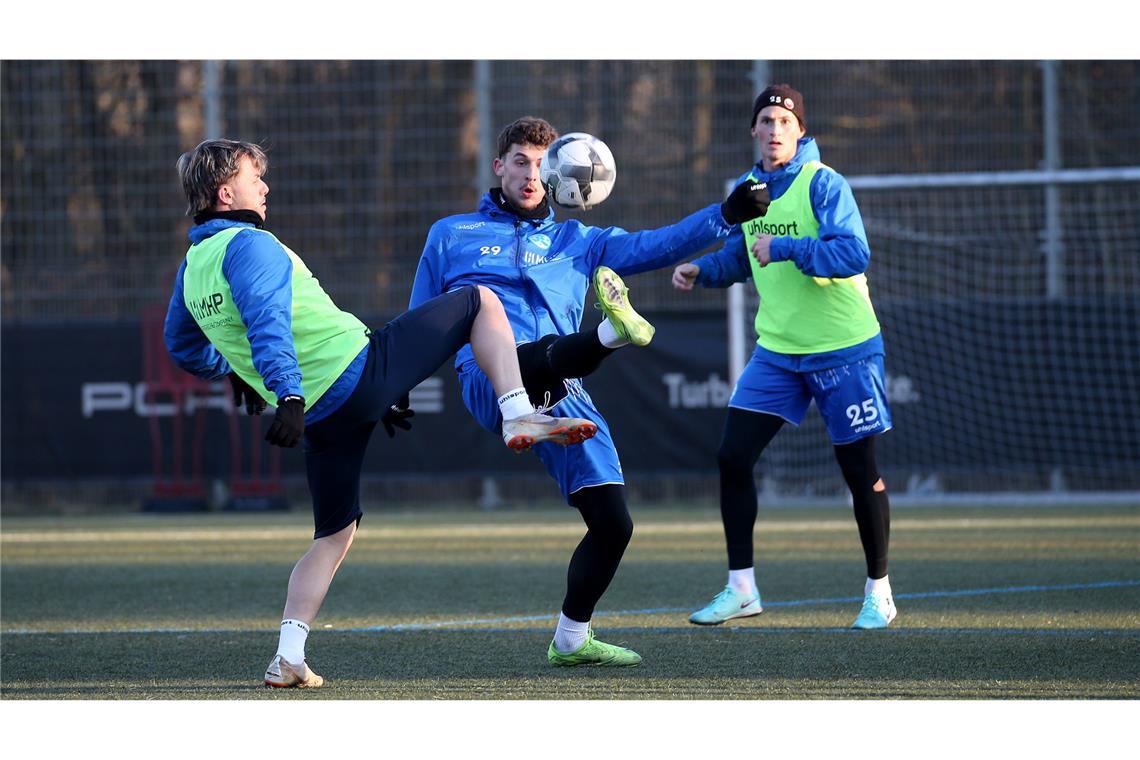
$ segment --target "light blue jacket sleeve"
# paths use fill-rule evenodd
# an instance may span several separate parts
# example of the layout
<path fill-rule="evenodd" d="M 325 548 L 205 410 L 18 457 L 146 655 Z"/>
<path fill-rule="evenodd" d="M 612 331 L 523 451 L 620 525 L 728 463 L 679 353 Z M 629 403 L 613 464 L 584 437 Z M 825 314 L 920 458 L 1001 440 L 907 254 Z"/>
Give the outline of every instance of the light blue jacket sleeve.
<path fill-rule="evenodd" d="M 444 249 L 449 233 L 446 225 L 438 221 L 430 228 L 427 240 L 418 265 L 410 296 L 408 308 L 411 309 L 443 293 L 442 273 L 444 269 Z"/>
<path fill-rule="evenodd" d="M 223 260 L 222 271 L 229 283 L 234 302 L 247 329 L 253 364 L 266 386 L 279 399 L 288 395 L 303 395 L 301 387 L 302 375 L 297 358 L 292 333 L 292 261 L 282 246 L 270 235 L 250 229 L 238 233 L 230 242 Z"/>
<path fill-rule="evenodd" d="M 819 224 L 819 239 L 782 237 L 774 238 L 769 249 L 772 261 L 791 260 L 805 275 L 828 278 L 846 278 L 865 272 L 869 262 L 870 252 L 862 219 L 849 185 L 843 177 L 831 170 L 825 168 L 818 171 L 813 178 L 811 190 L 812 207 Z"/>
<path fill-rule="evenodd" d="M 200 379 L 210 380 L 219 378 L 231 372 L 229 364 L 208 340 L 186 307 L 183 288 L 183 277 L 186 265 L 184 260 L 175 277 L 173 292 L 164 322 L 164 339 L 168 352 L 177 366 Z"/>
<path fill-rule="evenodd" d="M 599 266 L 608 266 L 620 275 L 630 275 L 657 269 L 675 264 L 728 236 L 733 227 L 724 221 L 719 204 L 714 204 L 687 216 L 676 223 L 655 229 L 630 233 L 618 227 L 606 228 L 592 241 L 590 271 Z"/>

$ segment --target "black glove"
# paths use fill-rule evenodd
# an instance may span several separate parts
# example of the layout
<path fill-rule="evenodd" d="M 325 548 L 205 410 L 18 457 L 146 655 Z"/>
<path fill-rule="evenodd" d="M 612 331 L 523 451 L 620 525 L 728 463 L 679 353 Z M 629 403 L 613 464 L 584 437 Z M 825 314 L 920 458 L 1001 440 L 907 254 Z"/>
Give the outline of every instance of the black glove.
<path fill-rule="evenodd" d="M 304 399 L 295 395 L 285 397 L 278 402 L 275 417 L 265 437 L 266 441 L 273 445 L 289 448 L 297 447 L 304 431 Z"/>
<path fill-rule="evenodd" d="M 233 390 L 235 408 L 240 408 L 244 403 L 247 414 L 252 415 L 260 415 L 267 407 L 266 401 L 249 385 L 239 376 L 234 371 L 227 375 Z"/>
<path fill-rule="evenodd" d="M 727 223 L 733 225 L 739 224 L 765 215 L 771 202 L 766 183 L 749 179 L 737 186 L 722 204 L 721 209 L 722 215 Z"/>
<path fill-rule="evenodd" d="M 396 427 L 409 432 L 411 428 L 410 418 L 414 417 L 415 413 L 410 407 L 409 394 L 404 394 L 396 403 L 392 405 L 382 419 L 383 424 L 389 438 L 394 438 L 396 434 Z"/>

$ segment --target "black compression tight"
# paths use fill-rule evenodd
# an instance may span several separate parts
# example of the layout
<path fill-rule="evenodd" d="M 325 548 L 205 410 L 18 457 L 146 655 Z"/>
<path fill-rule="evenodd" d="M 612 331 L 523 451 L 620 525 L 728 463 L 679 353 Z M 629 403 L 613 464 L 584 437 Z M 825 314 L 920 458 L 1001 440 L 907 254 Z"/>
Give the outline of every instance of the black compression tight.
<path fill-rule="evenodd" d="M 546 335 L 536 341 L 519 345 L 517 351 L 524 384 L 532 402 L 537 405 L 544 403 L 545 393 L 550 392 L 552 404 L 565 396 L 566 392 L 562 383 L 565 379 L 585 377 L 597 370 L 603 360 L 615 351 L 602 345 L 595 330 L 562 336 L 558 335 Z"/>
<path fill-rule="evenodd" d="M 887 492 L 877 469 L 874 454 L 874 437 L 866 437 L 850 444 L 834 446 L 835 454 L 853 498 L 853 508 L 866 561 L 868 577 L 874 579 L 885 577 L 887 572 L 890 518 Z"/>
<path fill-rule="evenodd" d="M 721 494 L 721 510 L 730 570 L 754 567 L 753 533 L 757 512 L 757 496 L 753 471 L 761 453 L 785 422 L 776 416 L 730 408 L 718 454 Z M 876 466 L 874 454 L 874 436 L 849 444 L 834 446 L 836 458 L 852 495 L 854 513 L 865 557 L 868 577 L 875 579 L 886 576 L 889 538 L 889 500 Z"/>
<path fill-rule="evenodd" d="M 563 614 L 574 621 L 585 622 L 591 620 L 595 606 L 610 584 L 632 535 L 633 523 L 624 498 L 624 485 L 609 484 L 582 489 L 570 495 L 570 503 L 579 510 L 588 529 L 572 555 L 567 574 L 567 591 L 562 607 Z"/>
<path fill-rule="evenodd" d="M 785 420 L 773 415 L 729 408 L 717 457 L 720 480 L 720 507 L 726 542 L 730 571 L 754 567 L 753 550 L 753 532 L 757 514 L 757 495 L 753 471 L 760 454 L 783 425 Z"/>
<path fill-rule="evenodd" d="M 548 344 L 547 354 L 552 372 L 557 376 L 563 378 L 581 378 L 593 373 L 600 365 L 602 361 L 616 350 L 604 346 L 598 337 L 597 329 L 562 336 L 545 336 L 542 341 L 552 337 L 556 338 Z"/>

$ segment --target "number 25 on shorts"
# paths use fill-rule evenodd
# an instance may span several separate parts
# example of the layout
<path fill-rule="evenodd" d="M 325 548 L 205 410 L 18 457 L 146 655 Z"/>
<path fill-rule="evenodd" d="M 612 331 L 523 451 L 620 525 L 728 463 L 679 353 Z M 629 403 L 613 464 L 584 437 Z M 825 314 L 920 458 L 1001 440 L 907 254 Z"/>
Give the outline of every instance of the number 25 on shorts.
<path fill-rule="evenodd" d="M 845 411 L 847 418 L 851 420 L 850 427 L 873 422 L 879 417 L 879 413 L 873 398 L 868 398 L 863 400 L 861 405 L 855 404 L 848 406 Z"/>

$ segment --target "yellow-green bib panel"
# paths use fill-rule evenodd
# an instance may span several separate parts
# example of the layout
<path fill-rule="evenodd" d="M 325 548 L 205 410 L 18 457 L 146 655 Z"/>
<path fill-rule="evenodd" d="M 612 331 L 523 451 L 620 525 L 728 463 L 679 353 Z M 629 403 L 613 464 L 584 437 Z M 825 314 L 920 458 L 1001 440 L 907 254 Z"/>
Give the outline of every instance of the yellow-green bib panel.
<path fill-rule="evenodd" d="M 791 260 L 771 263 L 761 268 L 751 253 L 752 245 L 759 235 L 800 238 L 819 238 L 819 224 L 811 207 L 810 188 L 812 177 L 824 165 L 816 160 L 805 164 L 784 195 L 771 203 L 765 216 L 742 224 L 746 249 L 760 301 L 755 321 L 758 343 L 768 350 L 788 354 L 812 354 L 835 350 L 858 344 L 878 334 L 880 327 L 871 304 L 865 273 L 845 278 L 821 278 L 804 275 Z"/>
<path fill-rule="evenodd" d="M 353 315 L 337 308 L 299 257 L 287 247 L 280 245 L 292 262 L 292 304 L 291 327 L 294 346 L 302 376 L 302 392 L 308 409 L 322 396 L 367 344 L 367 327 Z M 276 404 L 277 398 L 266 386 L 253 364 L 247 329 L 233 300 L 231 289 L 222 269 L 227 247 L 234 235 L 247 227 L 232 227 L 220 231 L 188 249 L 183 280 L 184 298 L 187 308 L 208 339 L 225 358 L 235 372 L 271 404 Z M 257 234 L 273 235 L 260 229 Z"/>

